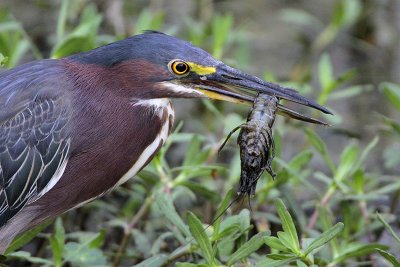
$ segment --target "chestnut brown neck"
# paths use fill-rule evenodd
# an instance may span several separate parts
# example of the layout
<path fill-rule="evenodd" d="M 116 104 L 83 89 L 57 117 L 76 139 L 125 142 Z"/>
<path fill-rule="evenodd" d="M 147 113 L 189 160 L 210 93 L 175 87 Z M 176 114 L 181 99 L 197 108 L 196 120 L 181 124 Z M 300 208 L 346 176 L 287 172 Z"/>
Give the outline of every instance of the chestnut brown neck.
<path fill-rule="evenodd" d="M 168 78 L 168 71 L 160 67 L 149 64 L 142 60 L 127 60 L 111 67 L 93 64 L 89 64 L 73 61 L 69 59 L 63 59 L 62 62 L 70 79 L 74 84 L 73 89 L 85 91 L 93 95 L 100 94 L 113 94 L 121 97 L 133 99 L 147 99 L 169 97 L 157 84 Z M 155 78 L 154 73 L 158 73 Z"/>

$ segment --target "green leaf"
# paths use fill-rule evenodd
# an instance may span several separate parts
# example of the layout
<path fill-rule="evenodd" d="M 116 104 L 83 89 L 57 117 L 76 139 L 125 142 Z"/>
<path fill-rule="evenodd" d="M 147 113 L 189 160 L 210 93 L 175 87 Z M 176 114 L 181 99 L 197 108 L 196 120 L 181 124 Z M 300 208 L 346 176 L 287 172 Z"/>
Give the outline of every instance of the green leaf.
<path fill-rule="evenodd" d="M 201 142 L 202 142 L 199 136 L 200 135 L 194 134 L 190 142 L 186 151 L 186 155 L 183 163 L 182 166 L 191 166 L 202 165 L 209 155 L 209 149 L 207 150 L 202 150 L 201 147 Z M 191 171 L 190 169 L 184 169 L 180 175 L 179 176 L 189 176 Z M 178 176 L 175 180 L 179 181 L 183 179 L 182 178 Z"/>
<path fill-rule="evenodd" d="M 204 257 L 208 263 L 210 265 L 214 264 L 214 255 L 210 241 L 204 230 L 203 226 L 200 220 L 191 212 L 189 212 L 188 215 L 188 221 L 189 229 L 200 248 Z"/>
<path fill-rule="evenodd" d="M 288 250 L 294 253 L 298 253 L 299 251 L 299 250 L 296 246 L 292 241 L 290 236 L 289 233 L 280 231 L 276 233 L 278 234 L 277 235 L 279 240 L 286 248 L 286 250 Z"/>
<path fill-rule="evenodd" d="M 232 31 L 231 30 L 233 22 L 233 17 L 230 15 L 218 15 L 213 17 L 212 26 L 212 32 L 214 41 L 213 44 L 213 53 L 212 53 L 215 58 L 220 59 L 222 55 L 223 49 L 228 39 L 229 35 Z"/>
<path fill-rule="evenodd" d="M 310 245 L 304 250 L 304 254 L 307 255 L 316 249 L 322 246 L 327 243 L 342 231 L 344 227 L 343 223 L 340 222 L 335 225 L 323 233 L 312 241 Z"/>
<path fill-rule="evenodd" d="M 205 185 L 201 183 L 197 183 L 190 181 L 182 181 L 176 184 L 177 185 L 186 187 L 189 189 L 193 192 L 196 193 L 196 197 L 198 195 L 203 197 L 214 203 L 220 200 L 220 195 L 215 191 L 208 189 Z"/>
<path fill-rule="evenodd" d="M 14 45 L 13 52 L 10 56 L 9 61 L 6 63 L 10 66 L 16 66 L 18 63 L 29 49 L 31 45 L 30 44 L 28 40 L 24 39 Z"/>
<path fill-rule="evenodd" d="M 256 251 L 263 245 L 265 240 L 264 238 L 270 235 L 270 234 L 269 230 L 265 232 L 261 232 L 252 237 L 250 240 L 245 243 L 236 251 L 231 255 L 229 259 L 227 265 L 231 265 L 244 258 L 249 256 L 252 253 Z"/>
<path fill-rule="evenodd" d="M 305 131 L 307 137 L 309 141 L 316 150 L 322 155 L 327 154 L 327 148 L 325 144 L 319 136 L 313 131 L 308 128 L 306 128 Z"/>
<path fill-rule="evenodd" d="M 140 264 L 133 265 L 133 267 L 149 267 L 147 266 L 155 267 L 159 267 L 163 266 L 166 261 L 168 260 L 168 256 L 163 254 L 159 254 L 151 257 L 139 263 Z M 180 265 L 175 265 L 178 266 Z"/>
<path fill-rule="evenodd" d="M 62 266 L 62 260 L 64 251 L 65 237 L 65 231 L 60 217 L 58 217 L 54 225 L 54 232 L 50 237 L 49 242 L 50 240 L 50 244 L 53 255 L 53 259 L 55 266 Z"/>
<path fill-rule="evenodd" d="M 3 67 L 7 59 L 1 52 L 0 55 L 0 67 Z"/>
<path fill-rule="evenodd" d="M 319 63 L 318 68 L 319 66 L 319 81 L 321 85 L 322 89 L 321 96 L 324 95 L 324 100 L 327 100 L 326 96 L 329 94 L 331 89 L 332 89 L 331 85 L 332 85 L 334 80 L 334 76 L 333 72 L 332 65 L 329 54 L 325 53 L 321 56 Z M 326 101 L 318 101 L 322 104 Z"/>
<path fill-rule="evenodd" d="M 354 170 L 356 170 L 361 167 L 361 166 L 365 161 L 371 150 L 376 146 L 379 141 L 379 136 L 376 136 L 366 147 L 361 154 L 358 161 L 357 162 L 354 168 Z"/>
<path fill-rule="evenodd" d="M 67 36 L 57 43 L 57 45 L 53 48 L 52 53 L 52 58 L 59 58 L 78 52 L 86 51 L 91 49 L 95 47 L 96 43 L 95 42 L 98 29 L 102 20 L 102 16 L 98 13 L 96 7 L 93 5 L 88 5 L 84 10 L 81 17 L 79 25 Z"/>
<path fill-rule="evenodd" d="M 330 100 L 338 100 L 351 98 L 359 95 L 373 90 L 375 88 L 371 85 L 356 85 L 354 86 L 348 87 L 345 89 L 338 91 L 333 92 L 329 97 Z"/>
<path fill-rule="evenodd" d="M 255 267 L 278 267 L 289 266 L 290 263 L 295 261 L 299 258 L 297 257 L 292 257 L 288 258 L 279 260 L 276 260 L 268 258 L 257 262 L 254 266 Z"/>
<path fill-rule="evenodd" d="M 229 216 L 220 223 L 219 230 L 220 233 L 226 229 L 232 227 L 230 226 L 235 226 L 239 228 L 239 232 L 243 233 L 244 231 L 248 230 L 249 226 L 249 221 L 246 222 L 247 218 L 244 217 L 247 217 L 249 215 L 249 211 L 247 209 L 243 209 L 238 215 L 235 215 Z"/>
<path fill-rule="evenodd" d="M 159 30 L 164 20 L 164 14 L 159 12 L 157 13 L 151 11 L 151 10 L 147 9 L 143 9 L 140 13 L 138 19 L 136 20 L 135 27 L 135 34 L 140 34 L 144 32 L 142 31 L 149 30 Z"/>
<path fill-rule="evenodd" d="M 365 161 L 371 150 L 375 147 L 379 140 L 379 137 L 375 137 L 366 147 L 360 155 L 360 148 L 354 144 L 348 145 L 342 153 L 339 165 L 335 174 L 334 180 L 339 187 L 341 187 L 342 191 L 346 191 L 347 190 L 343 183 L 343 180 L 353 175 L 362 165 Z"/>
<path fill-rule="evenodd" d="M 388 252 L 380 249 L 376 249 L 376 251 L 388 261 L 392 264 L 393 267 L 400 267 L 400 263 L 396 258 L 395 256 Z"/>
<path fill-rule="evenodd" d="M 368 244 L 357 244 L 351 245 L 339 253 L 331 262 L 333 264 L 337 264 L 343 262 L 348 259 L 350 258 L 369 255 L 375 252 L 377 250 L 375 249 L 387 250 L 388 246 L 383 245 L 375 243 L 372 243 Z"/>
<path fill-rule="evenodd" d="M 171 196 L 169 196 L 165 193 L 163 193 L 155 196 L 155 200 L 157 205 L 158 206 L 160 211 L 165 215 L 167 219 L 179 229 L 184 236 L 188 237 L 192 237 L 188 229 L 186 224 L 184 223 L 174 207 Z"/>
<path fill-rule="evenodd" d="M 57 24 L 57 29 L 56 33 L 58 42 L 60 42 L 64 35 L 64 34 L 66 23 L 68 12 L 68 5 L 70 1 L 68 0 L 62 0 L 62 2 L 60 10 L 58 17 Z"/>
<path fill-rule="evenodd" d="M 32 255 L 28 252 L 24 251 L 16 251 L 18 252 L 14 252 L 7 255 L 7 258 L 11 259 L 15 257 L 16 258 L 20 258 L 24 260 L 28 261 L 32 263 L 42 264 L 45 266 L 53 266 L 53 262 L 52 262 L 49 260 L 31 256 Z"/>
<path fill-rule="evenodd" d="M 219 234 L 219 228 L 222 218 L 222 213 L 226 211 L 226 210 L 230 204 L 234 193 L 233 189 L 230 189 L 226 194 L 220 205 L 217 210 L 216 213 L 213 224 L 214 231 L 213 235 L 213 239 L 217 239 L 217 237 Z"/>
<path fill-rule="evenodd" d="M 15 31 L 20 31 L 21 29 L 21 27 L 19 23 L 15 21 L 8 21 L 0 23 L 0 33 L 4 32 Z"/>
<path fill-rule="evenodd" d="M 243 232 L 248 231 L 250 227 L 250 211 L 247 209 L 242 209 L 238 215 L 238 221 L 240 224 L 241 228 Z"/>
<path fill-rule="evenodd" d="M 393 236 L 396 241 L 397 241 L 398 245 L 400 245 L 400 238 L 395 232 L 392 228 L 378 212 L 377 215 L 377 216 L 379 220 L 384 226 L 389 233 Z"/>
<path fill-rule="evenodd" d="M 399 111 L 400 111 L 400 85 L 395 84 L 391 83 L 385 82 L 380 87 L 383 92 L 383 93 L 387 99 L 391 104 L 391 105 Z"/>
<path fill-rule="evenodd" d="M 300 9 L 284 8 L 279 13 L 280 18 L 286 22 L 290 22 L 296 25 L 313 26 L 318 25 L 322 25 L 322 22 L 316 17 L 310 13 Z"/>
<path fill-rule="evenodd" d="M 95 266 L 99 267 L 102 266 L 106 266 L 107 261 L 105 256 L 102 250 L 96 248 L 94 249 L 89 247 L 87 243 L 68 242 L 65 246 L 64 258 L 66 262 L 70 262 L 72 266 Z"/>
<path fill-rule="evenodd" d="M 212 238 L 213 241 L 220 240 L 228 236 L 232 236 L 232 239 L 235 234 L 243 232 L 241 230 L 240 224 L 233 224 L 229 226 L 224 228 L 222 231 L 221 230 L 215 238 L 214 234 Z M 215 229 L 214 232 L 215 234 Z"/>
<path fill-rule="evenodd" d="M 337 183 L 339 183 L 343 181 L 343 179 L 348 178 L 348 177 L 351 173 L 359 156 L 359 147 L 353 144 L 349 144 L 351 145 L 346 146 L 345 150 L 343 151 L 341 156 L 340 161 L 337 172 L 334 178 Z"/>
<path fill-rule="evenodd" d="M 178 262 L 174 265 L 177 267 L 197 267 L 199 266 L 198 264 L 188 263 L 182 262 Z"/>
<path fill-rule="evenodd" d="M 179 185 L 194 177 L 200 177 L 209 176 L 212 171 L 219 171 L 217 170 L 225 171 L 225 168 L 221 166 L 213 165 L 201 165 L 206 159 L 208 157 L 210 150 L 207 149 L 206 151 L 202 151 L 198 156 L 198 160 L 199 162 L 193 165 L 189 165 L 177 167 L 176 167 L 170 170 L 174 172 L 176 171 L 180 171 L 180 172 L 179 176 L 175 178 L 172 184 L 174 186 Z"/>
<path fill-rule="evenodd" d="M 310 267 L 302 261 L 300 260 L 298 260 L 296 261 L 297 267 Z"/>
<path fill-rule="evenodd" d="M 100 229 L 102 230 L 92 238 L 89 243 L 89 247 L 92 248 L 100 248 L 104 242 L 106 235 L 106 231 L 104 229 Z"/>
<path fill-rule="evenodd" d="M 313 154 L 311 151 L 307 150 L 304 150 L 291 159 L 288 165 L 294 170 L 297 171 L 301 170 L 303 168 L 309 163 L 313 156 Z"/>
<path fill-rule="evenodd" d="M 357 19 L 360 15 L 363 9 L 361 1 L 357 0 L 350 1 L 346 0 L 342 0 L 344 14 L 342 24 L 343 22 L 343 26 L 347 26 L 353 24 L 351 23 L 355 23 Z"/>
<path fill-rule="evenodd" d="M 87 51 L 93 48 L 94 48 L 94 44 L 93 39 L 89 36 L 71 36 L 61 42 L 60 45 L 57 46 L 52 54 L 52 58 L 60 58 L 76 53 Z"/>
<path fill-rule="evenodd" d="M 324 159 L 328 165 L 332 173 L 335 173 L 336 169 L 331 158 L 330 158 L 326 145 L 322 140 L 315 132 L 308 128 L 306 128 L 305 131 L 306 135 L 308 140 L 312 145 L 321 155 Z"/>
<path fill-rule="evenodd" d="M 340 158 L 340 165 L 348 164 L 349 165 L 353 165 L 358 157 L 359 151 L 358 147 L 356 145 L 352 144 L 352 145 L 347 146 L 343 152 Z"/>
<path fill-rule="evenodd" d="M 281 220 L 282 225 L 284 232 L 288 234 L 290 240 L 289 240 L 295 250 L 295 251 L 292 252 L 298 252 L 300 248 L 299 243 L 297 232 L 293 221 L 290 214 L 286 208 L 282 200 L 278 198 L 275 202 L 275 205 L 279 216 Z"/>
<path fill-rule="evenodd" d="M 392 131 L 398 135 L 400 135 L 400 124 L 395 120 L 383 115 L 380 115 L 380 117 L 383 123 L 387 125 L 391 129 L 388 131 Z"/>
<path fill-rule="evenodd" d="M 398 166 L 400 166 L 400 153 L 398 153 L 399 149 L 399 146 L 395 144 L 393 146 L 389 146 L 385 148 L 383 156 L 384 158 L 384 164 L 386 169 L 394 168 Z"/>
<path fill-rule="evenodd" d="M 282 251 L 287 252 L 288 250 L 286 246 L 281 242 L 281 240 L 276 237 L 272 236 L 269 236 L 264 239 L 266 245 L 273 249 L 280 251 Z"/>
<path fill-rule="evenodd" d="M 26 232 L 15 239 L 14 240 L 6 250 L 4 254 L 5 255 L 7 255 L 16 250 L 20 248 L 29 242 L 34 238 L 38 235 L 37 234 L 41 232 L 52 223 L 52 220 L 47 220 L 47 221 Z"/>

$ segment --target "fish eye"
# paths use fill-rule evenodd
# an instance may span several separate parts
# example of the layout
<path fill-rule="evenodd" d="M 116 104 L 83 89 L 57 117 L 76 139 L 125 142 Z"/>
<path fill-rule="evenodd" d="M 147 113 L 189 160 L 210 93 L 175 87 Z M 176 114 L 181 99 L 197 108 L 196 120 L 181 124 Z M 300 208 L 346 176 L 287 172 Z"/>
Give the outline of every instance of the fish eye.
<path fill-rule="evenodd" d="M 169 68 L 171 72 L 177 75 L 183 75 L 187 74 L 190 70 L 190 66 L 185 62 L 181 60 L 172 60 L 169 64 Z"/>

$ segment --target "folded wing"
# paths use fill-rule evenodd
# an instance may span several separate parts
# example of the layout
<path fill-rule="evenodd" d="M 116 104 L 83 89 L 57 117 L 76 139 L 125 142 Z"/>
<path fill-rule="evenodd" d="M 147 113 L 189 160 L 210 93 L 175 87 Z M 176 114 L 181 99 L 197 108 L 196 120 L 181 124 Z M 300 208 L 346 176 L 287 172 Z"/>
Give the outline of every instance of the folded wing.
<path fill-rule="evenodd" d="M 24 108 L 11 117 L 4 119 L 0 122 L 0 228 L 4 225 L 26 205 L 38 199 L 55 185 L 60 178 L 67 164 L 70 144 L 68 125 L 70 115 L 69 106 L 61 97 L 58 98 L 54 97 L 37 97 L 25 103 Z"/>

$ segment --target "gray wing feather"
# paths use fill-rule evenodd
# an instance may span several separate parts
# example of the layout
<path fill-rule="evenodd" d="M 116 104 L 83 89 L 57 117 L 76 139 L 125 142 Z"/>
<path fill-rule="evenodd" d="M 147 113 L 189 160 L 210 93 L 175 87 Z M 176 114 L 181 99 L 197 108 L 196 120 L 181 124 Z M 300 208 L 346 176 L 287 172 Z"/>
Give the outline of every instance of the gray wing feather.
<path fill-rule="evenodd" d="M 33 99 L 26 107 L 10 118 L 0 123 L 0 228 L 27 204 L 36 200 L 51 188 L 58 180 L 61 176 L 68 158 L 70 143 L 68 127 L 68 123 L 70 115 L 69 106 L 66 101 L 61 98 L 47 97 Z"/>

